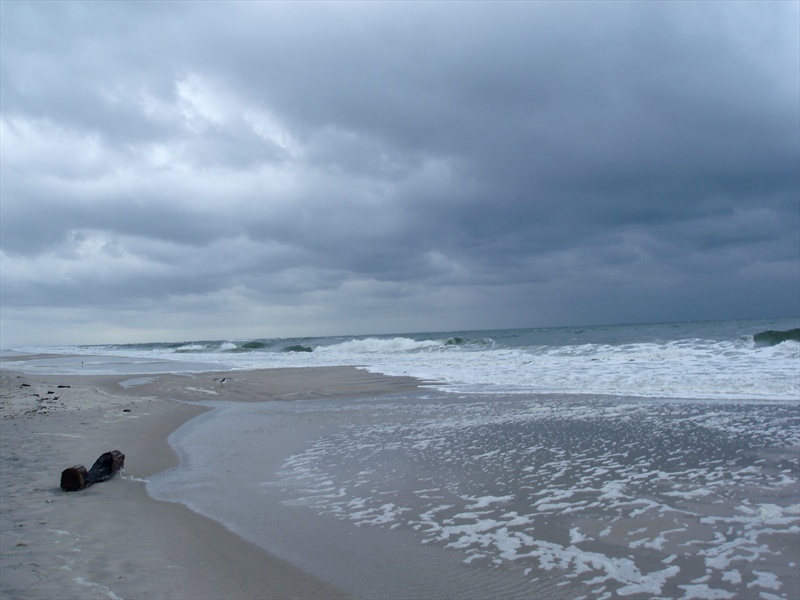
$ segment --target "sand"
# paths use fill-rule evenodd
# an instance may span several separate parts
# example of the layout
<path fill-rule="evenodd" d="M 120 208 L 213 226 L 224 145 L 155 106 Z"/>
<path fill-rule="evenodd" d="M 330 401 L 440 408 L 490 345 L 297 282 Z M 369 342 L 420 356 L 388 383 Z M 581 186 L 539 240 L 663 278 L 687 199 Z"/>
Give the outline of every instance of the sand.
<path fill-rule="evenodd" d="M 0 362 L 0 598 L 370 598 L 565 597 L 786 598 L 800 598 L 798 576 L 798 412 L 795 404 L 704 403 L 592 397 L 466 398 L 421 389 L 418 379 L 379 376 L 349 367 L 334 367 L 144 375 L 98 376 L 24 375 L 15 359 Z M 115 448 L 127 456 L 124 475 L 76 493 L 63 493 L 58 486 L 60 471 L 79 462 L 89 467 L 100 454 Z M 186 459 L 182 468 L 166 437 L 175 430 L 173 441 Z M 217 412 L 176 429 L 214 404 Z M 177 502 L 185 502 L 217 521 L 198 515 Z M 242 447 L 259 460 L 243 460 Z"/>
<path fill-rule="evenodd" d="M 346 594 L 236 536 L 221 525 L 177 504 L 157 501 L 146 495 L 146 478 L 178 464 L 178 459 L 166 437 L 180 425 L 207 409 L 191 403 L 201 399 L 255 401 L 368 396 L 414 389 L 419 382 L 410 378 L 390 378 L 347 367 L 248 371 L 218 373 L 98 376 L 30 375 L 13 371 L 15 361 L 3 361 L 0 375 L 0 595 L 3 599 L 98 598 L 343 598 Z M 66 493 L 59 488 L 61 470 L 79 463 L 89 467 L 100 454 L 117 448 L 127 456 L 123 474 L 79 492 Z"/>

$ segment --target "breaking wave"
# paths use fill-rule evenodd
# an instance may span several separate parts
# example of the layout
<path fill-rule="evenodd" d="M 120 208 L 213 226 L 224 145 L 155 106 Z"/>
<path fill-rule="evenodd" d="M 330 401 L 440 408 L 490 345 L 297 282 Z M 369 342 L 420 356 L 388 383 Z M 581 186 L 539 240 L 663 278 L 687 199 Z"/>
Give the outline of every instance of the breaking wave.
<path fill-rule="evenodd" d="M 413 376 L 455 393 L 544 393 L 715 399 L 794 400 L 800 399 L 800 343 L 792 338 L 794 319 L 747 322 L 723 322 L 601 327 L 444 332 L 378 336 L 231 339 L 168 343 L 60 347 L 32 350 L 39 353 L 59 353 L 81 357 L 70 364 L 74 372 L 121 370 L 128 363 L 129 372 L 141 374 L 165 370 L 184 371 L 322 366 L 355 366 L 381 374 Z"/>

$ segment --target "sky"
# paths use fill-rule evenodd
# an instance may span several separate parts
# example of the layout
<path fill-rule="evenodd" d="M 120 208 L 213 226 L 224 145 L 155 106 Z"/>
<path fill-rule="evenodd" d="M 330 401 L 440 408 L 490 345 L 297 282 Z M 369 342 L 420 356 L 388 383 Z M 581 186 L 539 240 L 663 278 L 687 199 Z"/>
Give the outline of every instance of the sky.
<path fill-rule="evenodd" d="M 800 2 L 208 2 L 3 2 L 0 6 L 0 346 L 236 339 L 797 316 L 800 312 Z"/>

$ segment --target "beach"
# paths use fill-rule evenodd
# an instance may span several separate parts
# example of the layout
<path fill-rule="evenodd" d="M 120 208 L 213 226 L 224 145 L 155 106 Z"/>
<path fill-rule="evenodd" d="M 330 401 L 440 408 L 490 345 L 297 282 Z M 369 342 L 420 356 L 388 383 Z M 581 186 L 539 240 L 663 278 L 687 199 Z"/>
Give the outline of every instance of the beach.
<path fill-rule="evenodd" d="M 591 330 L 459 332 L 345 339 L 233 341 L 57 348 L 44 357 L 9 350 L 2 359 L 0 551 L 1 598 L 411 598 L 734 599 L 793 600 L 800 595 L 800 417 L 797 341 L 759 346 L 747 332 L 765 325 L 714 323 L 685 326 L 623 327 Z M 112 448 L 127 455 L 123 474 L 73 494 L 58 489 L 60 471 L 76 464 L 89 465 Z"/>
<path fill-rule="evenodd" d="M 208 409 L 166 398 L 189 401 L 210 396 L 224 397 L 219 379 L 232 374 L 173 375 L 146 376 L 150 383 L 126 388 L 119 385 L 131 376 L 34 376 L 13 372 L 13 360 L 3 363 L 0 413 L 2 420 L 0 463 L 2 478 L 0 510 L 0 594 L 4 599 L 89 598 L 344 598 L 343 592 L 310 576 L 228 531 L 225 527 L 178 504 L 153 500 L 145 491 L 145 481 L 154 474 L 176 465 L 179 459 L 167 442 L 167 436 L 184 422 Z M 263 385 L 265 373 L 235 373 L 236 382 L 254 394 L 229 386 L 237 400 L 252 399 L 321 397 L 383 393 L 415 384 L 347 368 L 304 370 L 301 380 L 297 369 L 269 371 L 269 385 Z M 66 493 L 59 488 L 60 471 L 75 464 L 91 465 L 100 453 L 119 448 L 126 456 L 124 474 L 78 492 Z"/>

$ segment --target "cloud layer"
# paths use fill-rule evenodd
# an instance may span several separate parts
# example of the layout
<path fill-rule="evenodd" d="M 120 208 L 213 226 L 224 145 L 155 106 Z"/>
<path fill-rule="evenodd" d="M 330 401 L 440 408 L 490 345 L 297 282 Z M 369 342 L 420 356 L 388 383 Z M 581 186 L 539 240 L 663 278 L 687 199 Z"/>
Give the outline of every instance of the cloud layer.
<path fill-rule="evenodd" d="M 1 214 L 2 344 L 214 338 L 797 315 L 800 304 L 800 19 L 797 2 L 711 3 L 52 3 L 2 2 Z"/>

